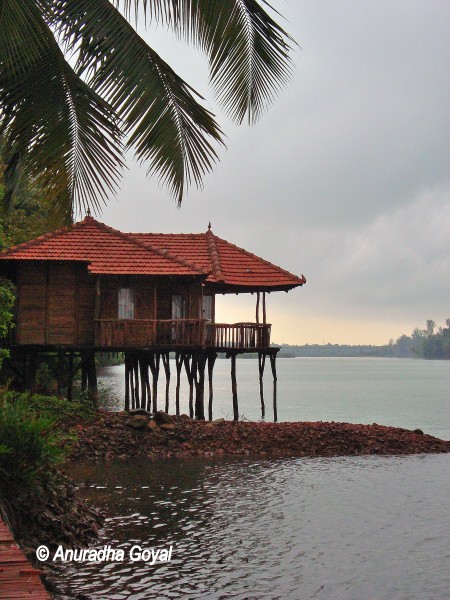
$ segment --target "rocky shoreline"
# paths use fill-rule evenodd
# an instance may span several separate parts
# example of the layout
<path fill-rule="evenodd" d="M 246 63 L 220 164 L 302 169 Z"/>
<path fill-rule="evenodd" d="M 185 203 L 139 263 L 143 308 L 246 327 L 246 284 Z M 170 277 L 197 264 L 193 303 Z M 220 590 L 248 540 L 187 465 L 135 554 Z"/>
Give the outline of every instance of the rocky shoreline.
<path fill-rule="evenodd" d="M 126 460 L 132 457 L 144 457 L 150 459 L 196 456 L 231 456 L 278 457 L 348 456 L 374 454 L 383 455 L 395 455 L 450 452 L 450 441 L 445 441 L 426 434 L 419 430 L 414 431 L 375 424 L 370 425 L 328 422 L 286 422 L 282 423 L 236 422 L 219 419 L 215 421 L 195 421 L 184 415 L 177 417 L 160 412 L 153 418 L 143 410 L 132 413 L 110 413 L 100 410 L 93 422 L 76 424 L 77 440 L 70 449 L 67 461 L 101 461 Z"/>

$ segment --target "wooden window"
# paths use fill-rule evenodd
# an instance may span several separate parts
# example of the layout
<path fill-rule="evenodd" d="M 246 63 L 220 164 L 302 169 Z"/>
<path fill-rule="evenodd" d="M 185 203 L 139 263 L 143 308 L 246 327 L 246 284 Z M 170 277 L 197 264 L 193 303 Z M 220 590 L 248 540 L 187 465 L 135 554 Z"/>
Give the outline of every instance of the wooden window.
<path fill-rule="evenodd" d="M 118 319 L 135 319 L 135 297 L 134 290 L 129 288 L 122 288 L 118 290 Z"/>
<path fill-rule="evenodd" d="M 181 295 L 172 295 L 172 320 L 176 320 L 185 318 L 185 298 Z"/>
<path fill-rule="evenodd" d="M 211 295 L 206 295 L 202 297 L 202 318 L 211 321 L 213 320 L 213 296 Z"/>

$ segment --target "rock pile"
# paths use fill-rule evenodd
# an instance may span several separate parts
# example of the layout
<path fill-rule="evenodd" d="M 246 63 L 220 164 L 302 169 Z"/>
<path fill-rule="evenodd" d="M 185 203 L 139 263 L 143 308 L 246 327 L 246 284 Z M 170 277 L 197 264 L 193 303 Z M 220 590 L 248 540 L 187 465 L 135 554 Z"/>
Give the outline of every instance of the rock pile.
<path fill-rule="evenodd" d="M 340 455 L 437 453 L 450 451 L 450 443 L 419 432 L 375 424 L 367 425 L 328 422 L 289 422 L 276 424 L 259 422 L 234 422 L 221 419 L 214 421 L 194 421 L 186 415 L 172 416 L 160 411 L 153 416 L 143 411 L 128 413 L 111 413 L 100 411 L 93 423 L 81 423 L 76 426 L 77 440 L 70 451 L 69 460 L 123 460 L 138 456 L 150 458 L 171 457 L 236 455 L 263 457 L 334 456 Z"/>

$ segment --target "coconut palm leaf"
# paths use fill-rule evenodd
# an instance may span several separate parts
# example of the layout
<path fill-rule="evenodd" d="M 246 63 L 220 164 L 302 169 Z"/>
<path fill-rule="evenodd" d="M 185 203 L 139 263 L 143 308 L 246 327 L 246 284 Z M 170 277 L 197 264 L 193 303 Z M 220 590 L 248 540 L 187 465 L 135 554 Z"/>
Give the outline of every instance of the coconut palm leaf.
<path fill-rule="evenodd" d="M 19 169 L 40 187 L 60 216 L 71 216 L 73 209 L 86 210 L 89 205 L 98 209 L 100 200 L 105 199 L 117 180 L 122 162 L 120 136 L 115 111 L 72 70 L 34 0 L 3 0 L 0 5 L 0 66 L 0 134 L 3 138 L 7 164 L 10 169 Z M 4 202 L 10 205 L 11 189 L 5 195 Z M 10 172 L 6 182 L 15 180 Z"/>
<path fill-rule="evenodd" d="M 201 105 L 201 97 L 169 67 L 155 51 L 144 42 L 127 20 L 134 12 L 135 17 L 163 23 L 173 28 L 179 35 L 200 46 L 209 58 L 212 84 L 219 100 L 234 120 L 240 122 L 246 117 L 254 123 L 289 76 L 291 66 L 288 54 L 290 38 L 256 0 L 6 0 L 0 0 L 0 133 L 7 147 L 4 204 L 10 205 L 17 184 L 19 171 L 39 186 L 61 214 L 69 218 L 74 210 L 86 210 L 89 205 L 97 209 L 117 183 L 122 164 L 122 134 L 140 160 L 166 184 L 179 203 L 191 181 L 199 185 L 217 158 L 215 144 L 221 141 L 221 132 L 212 114 Z"/>
<path fill-rule="evenodd" d="M 219 1 L 203 0 L 116 0 L 116 5 L 122 7 L 128 17 L 133 13 L 137 16 L 140 8 L 148 20 L 156 20 L 174 28 L 179 35 L 201 47 L 209 58 L 211 82 L 217 97 L 234 121 L 241 123 L 247 115 L 249 123 L 255 122 L 274 99 L 277 93 L 288 80 L 291 74 L 292 66 L 289 56 L 290 45 L 296 42 L 268 14 L 256 0 L 223 0 Z M 270 4 L 263 0 L 263 4 L 270 8 Z"/>
<path fill-rule="evenodd" d="M 147 45 L 109 0 L 97 0 L 93 2 L 80 2 L 76 0 L 58 0 L 55 5 L 54 22 L 69 51 L 78 53 L 77 72 L 85 76 L 91 88 L 101 95 L 121 115 L 128 146 L 134 149 L 137 157 L 148 164 L 148 171 L 156 173 L 169 188 L 180 204 L 186 186 L 193 181 L 200 186 L 204 173 L 210 171 L 217 155 L 209 140 L 221 141 L 221 132 L 210 112 L 198 103 L 194 96 L 195 92 L 184 82 L 156 52 Z"/>

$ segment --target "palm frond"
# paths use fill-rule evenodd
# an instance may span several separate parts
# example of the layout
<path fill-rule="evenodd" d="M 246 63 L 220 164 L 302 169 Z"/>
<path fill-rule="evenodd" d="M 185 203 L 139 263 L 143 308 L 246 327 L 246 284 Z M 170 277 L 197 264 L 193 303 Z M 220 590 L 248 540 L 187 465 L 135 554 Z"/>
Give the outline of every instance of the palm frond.
<path fill-rule="evenodd" d="M 107 0 L 97 0 L 93 2 L 80 2 L 76 0 L 56 0 L 55 24 L 59 22 L 59 33 L 69 44 L 69 50 L 78 52 L 77 71 L 85 76 L 90 86 L 110 103 L 123 119 L 125 133 L 129 136 L 126 144 L 134 149 L 138 159 L 147 163 L 149 173 L 156 173 L 180 203 L 185 189 L 192 181 L 200 185 L 204 174 L 210 171 L 217 156 L 213 143 L 221 140 L 221 132 L 212 115 L 194 97 L 195 93 L 152 48 L 148 46 L 127 21 Z"/>
<path fill-rule="evenodd" d="M 137 15 L 139 8 L 143 10 L 148 20 L 154 20 L 174 28 L 180 36 L 199 45 L 205 52 L 209 60 L 212 85 L 218 100 L 235 122 L 240 123 L 247 117 L 250 123 L 255 122 L 274 99 L 278 92 L 288 81 L 292 71 L 292 64 L 289 56 L 289 52 L 294 41 L 281 26 L 277 24 L 256 0 L 115 0 L 117 6 L 121 7 L 127 16 Z M 261 3 L 273 10 L 268 2 Z"/>
<path fill-rule="evenodd" d="M 64 218 L 74 210 L 86 210 L 89 205 L 98 210 L 100 201 L 105 199 L 117 182 L 122 164 L 120 135 L 114 110 L 78 76 L 66 61 L 36 2 L 32 0 L 3 0 L 3 11 L 20 6 L 21 19 L 0 19 L 0 108 L 0 133 L 3 137 L 7 164 L 11 169 L 18 168 L 40 187 L 51 203 Z M 28 51 L 27 42 L 30 29 L 38 40 L 32 52 Z"/>

